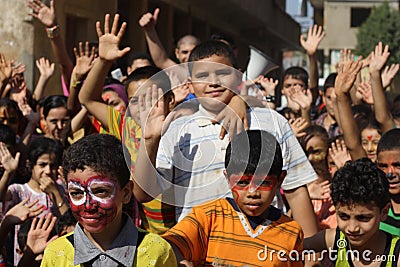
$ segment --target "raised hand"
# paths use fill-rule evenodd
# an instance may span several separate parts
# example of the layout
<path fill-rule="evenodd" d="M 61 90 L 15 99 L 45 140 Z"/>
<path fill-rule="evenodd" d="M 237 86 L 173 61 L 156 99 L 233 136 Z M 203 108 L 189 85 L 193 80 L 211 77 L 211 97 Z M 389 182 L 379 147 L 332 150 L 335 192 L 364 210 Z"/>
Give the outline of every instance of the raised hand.
<path fill-rule="evenodd" d="M 303 35 L 300 36 L 300 42 L 302 46 L 306 51 L 308 55 L 314 55 L 316 52 L 318 48 L 319 43 L 321 42 L 325 35 L 325 33 L 322 26 L 315 25 L 311 27 L 310 27 L 308 31 L 307 37 L 307 41 Z"/>
<path fill-rule="evenodd" d="M 79 51 L 75 46 L 74 51 L 74 53 L 76 58 L 75 75 L 76 81 L 80 81 L 84 80 L 86 76 L 93 66 L 94 65 L 95 53 L 95 46 L 94 48 L 93 46 L 91 51 L 89 47 L 89 42 L 85 42 L 85 48 L 83 48 L 83 44 L 81 41 L 79 44 Z"/>
<path fill-rule="evenodd" d="M 119 14 L 115 15 L 111 30 L 110 29 L 110 14 L 105 14 L 104 31 L 104 35 L 101 29 L 101 24 L 98 20 L 96 23 L 96 29 L 99 39 L 99 49 L 98 47 L 99 58 L 102 60 L 113 61 L 122 57 L 130 51 L 129 47 L 124 48 L 123 50 L 119 50 L 119 45 L 125 32 L 127 25 L 125 21 L 119 30 L 118 29 Z"/>
<path fill-rule="evenodd" d="M 336 95 L 346 94 L 349 93 L 349 92 L 353 85 L 356 79 L 357 75 L 361 69 L 362 67 L 361 56 L 357 61 L 351 60 L 348 62 L 340 65 L 338 70 L 338 74 L 335 81 L 335 91 Z"/>
<path fill-rule="evenodd" d="M 30 218 L 36 217 L 37 216 L 42 213 L 43 209 L 43 205 L 38 205 L 38 199 L 35 200 L 28 204 L 29 198 L 26 198 L 19 203 L 13 207 L 5 214 L 5 218 L 7 218 L 7 222 L 12 225 L 16 225 L 24 223 L 24 222 Z"/>
<path fill-rule="evenodd" d="M 158 17 L 160 10 L 159 8 L 156 8 L 153 14 L 149 12 L 145 14 L 140 18 L 139 23 L 140 27 L 144 28 L 146 30 L 151 30 L 155 29 L 156 24 L 158 19 Z"/>
<path fill-rule="evenodd" d="M 36 218 L 33 219 L 27 238 L 27 243 L 26 241 L 27 248 L 31 250 L 33 254 L 37 255 L 43 253 L 48 244 L 58 238 L 58 236 L 55 236 L 48 240 L 52 230 L 54 228 L 57 218 L 50 213 L 45 216 L 40 217 L 40 219 Z"/>
<path fill-rule="evenodd" d="M 222 127 L 219 136 L 220 139 L 223 139 L 228 132 L 230 140 L 236 135 L 243 131 L 249 129 L 247 114 L 247 106 L 243 99 L 238 96 L 234 96 L 229 103 L 215 118 L 212 122 L 215 123 L 222 121 Z"/>
<path fill-rule="evenodd" d="M 304 129 L 306 129 L 309 125 L 308 121 L 305 119 L 301 117 L 294 119 L 290 119 L 289 122 L 291 128 L 297 138 L 299 138 L 305 135 Z"/>
<path fill-rule="evenodd" d="M 377 71 L 381 71 L 386 63 L 390 55 L 389 48 L 388 44 L 387 46 L 386 44 L 384 48 L 382 42 L 379 42 L 378 45 L 375 46 L 375 51 L 371 52 L 371 58 L 369 68 L 370 68 L 370 72 Z"/>
<path fill-rule="evenodd" d="M 363 83 L 359 83 L 357 87 L 357 94 L 356 92 L 357 97 L 359 97 L 366 103 L 370 105 L 372 105 L 374 104 L 374 100 L 373 100 L 371 84 L 368 82 L 361 82 Z"/>
<path fill-rule="evenodd" d="M 50 61 L 47 59 L 43 57 L 38 60 L 36 60 L 36 65 L 39 70 L 40 73 L 43 78 L 48 79 L 54 74 L 55 66 L 54 62 L 50 64 Z"/>
<path fill-rule="evenodd" d="M 54 0 L 50 0 L 50 7 L 47 6 L 39 0 L 33 0 L 28 2 L 28 7 L 32 9 L 32 13 L 30 13 L 31 16 L 39 20 L 42 24 L 48 28 L 50 28 L 56 26 L 57 24 L 54 5 Z"/>
<path fill-rule="evenodd" d="M 329 147 L 329 155 L 332 159 L 335 165 L 339 168 L 343 167 L 347 161 L 351 160 L 351 158 L 346 146 L 344 140 L 341 140 L 337 139 L 336 142 L 332 142 L 331 147 L 330 149 Z"/>
<path fill-rule="evenodd" d="M 55 181 L 52 178 L 48 177 L 44 177 L 40 179 L 40 184 L 39 186 L 42 191 L 51 196 L 51 194 L 53 194 L 57 191 L 58 191 Z"/>
<path fill-rule="evenodd" d="M 258 83 L 265 89 L 260 92 L 265 96 L 266 96 L 270 95 L 275 96 L 275 89 L 278 84 L 279 81 L 272 78 L 266 78 L 263 76 L 259 76 L 254 82 L 254 83 Z"/>
<path fill-rule="evenodd" d="M 139 105 L 140 119 L 142 130 L 143 131 L 142 135 L 144 139 L 150 139 L 157 138 L 161 137 L 162 132 L 164 123 L 166 118 L 164 109 L 165 109 L 163 93 L 162 89 L 160 88 L 157 89 L 157 85 L 153 84 L 151 88 L 148 88 L 145 95 L 139 96 Z"/>
<path fill-rule="evenodd" d="M 0 143 L 0 162 L 5 171 L 9 172 L 13 172 L 17 170 L 18 166 L 19 158 L 20 158 L 20 154 L 21 153 L 17 152 L 15 158 L 12 156 L 7 147 L 5 143 L 1 142 Z"/>
<path fill-rule="evenodd" d="M 304 92 L 303 90 L 295 90 L 290 96 L 291 100 L 298 104 L 299 105 L 301 109 L 309 109 L 311 108 L 312 100 L 312 96 L 311 91 L 312 90 L 308 89 Z"/>
<path fill-rule="evenodd" d="M 5 55 L 2 53 L 0 53 L 0 82 L 4 83 L 9 81 L 12 76 L 13 66 L 12 68 L 13 61 L 10 61 L 6 60 Z"/>
<path fill-rule="evenodd" d="M 311 199 L 329 199 L 330 197 L 330 183 L 327 179 L 326 181 L 320 182 L 316 181 L 312 182 L 309 184 L 307 186 L 310 196 Z"/>
<path fill-rule="evenodd" d="M 399 70 L 399 64 L 392 64 L 390 67 L 388 66 L 385 67 L 381 74 L 382 83 L 383 87 L 384 88 L 388 87 L 391 83 L 394 77 L 395 77 Z"/>

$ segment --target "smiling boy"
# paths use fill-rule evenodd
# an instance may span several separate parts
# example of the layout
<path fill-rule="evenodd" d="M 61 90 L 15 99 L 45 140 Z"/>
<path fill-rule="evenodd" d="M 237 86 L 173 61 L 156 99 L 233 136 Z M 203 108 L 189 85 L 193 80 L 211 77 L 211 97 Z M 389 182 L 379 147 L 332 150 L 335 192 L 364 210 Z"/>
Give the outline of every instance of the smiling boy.
<path fill-rule="evenodd" d="M 54 241 L 46 248 L 41 266 L 148 266 L 151 262 L 153 266 L 176 266 L 175 255 L 167 242 L 157 235 L 144 232 L 136 228 L 131 218 L 122 212 L 122 205 L 128 203 L 132 194 L 132 182 L 130 178 L 130 172 L 125 162 L 121 142 L 114 136 L 103 134 L 95 134 L 83 138 L 72 145 L 66 152 L 63 163 L 63 171 L 67 181 L 68 192 L 72 213 L 78 222 L 75 231 Z"/>
<path fill-rule="evenodd" d="M 331 190 L 331 197 L 336 209 L 338 228 L 325 230 L 312 237 L 304 239 L 304 250 L 312 249 L 316 252 L 331 250 L 330 258 L 336 266 L 397 266 L 400 245 L 399 237 L 388 233 L 379 229 L 380 223 L 386 219 L 390 205 L 389 186 L 388 182 L 384 173 L 373 163 L 368 159 L 362 158 L 353 162 L 349 162 L 342 168 L 337 171 L 332 181 Z"/>
<path fill-rule="evenodd" d="M 237 93 L 237 89 L 241 81 L 241 73 L 235 69 L 236 65 L 236 60 L 230 47 L 220 41 L 206 41 L 197 46 L 192 52 L 190 57 L 189 70 L 191 77 L 190 87 L 200 104 L 199 111 L 192 115 L 183 117 L 173 121 L 166 132 L 161 137 L 165 116 L 159 104 L 157 108 L 145 107 L 151 100 L 147 95 L 155 95 L 155 91 L 146 95 L 146 102 L 142 100 L 141 115 L 142 125 L 145 129 L 140 147 L 134 175 L 136 185 L 134 189 L 135 198 L 142 202 L 149 201 L 160 193 L 173 189 L 171 196 L 166 202 L 177 206 L 176 211 L 176 220 L 180 220 L 191 211 L 192 207 L 231 194 L 223 172 L 223 164 L 227 145 L 229 141 L 228 136 L 220 140 L 221 125 L 211 123 L 215 118 Z M 294 217 L 302 226 L 306 234 L 311 235 L 316 233 L 317 227 L 307 189 L 306 184 L 316 179 L 316 175 L 300 146 L 289 125 L 287 120 L 272 110 L 263 108 L 248 110 L 247 118 L 250 123 L 250 129 L 259 129 L 267 131 L 273 134 L 281 146 L 284 163 L 282 168 L 287 171 L 287 176 L 282 186 L 293 212 Z M 144 116 L 144 110 L 148 110 L 149 116 Z M 277 207 L 282 207 L 278 200 Z"/>

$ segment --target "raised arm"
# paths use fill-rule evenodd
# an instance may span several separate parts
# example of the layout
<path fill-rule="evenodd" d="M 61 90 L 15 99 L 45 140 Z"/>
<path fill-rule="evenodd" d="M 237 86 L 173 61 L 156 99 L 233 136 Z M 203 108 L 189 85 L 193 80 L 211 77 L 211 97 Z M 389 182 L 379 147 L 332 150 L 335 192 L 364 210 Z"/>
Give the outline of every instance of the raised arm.
<path fill-rule="evenodd" d="M 356 61 L 352 60 L 346 64 L 342 64 L 339 68 L 337 77 L 335 83 L 335 91 L 337 99 L 338 110 L 339 110 L 338 114 L 334 114 L 339 116 L 342 129 L 344 137 L 345 143 L 351 156 L 352 160 L 356 160 L 363 157 L 366 157 L 366 154 L 364 150 L 361 145 L 361 139 L 359 130 L 355 120 L 353 116 L 350 101 L 349 92 L 353 85 L 358 74 L 361 69 L 362 65 L 360 59 Z"/>
<path fill-rule="evenodd" d="M 309 60 L 309 88 L 311 89 L 313 102 L 314 104 L 318 94 L 318 80 L 319 80 L 317 56 L 316 54 L 318 46 L 324 37 L 325 33 L 322 26 L 315 25 L 310 27 L 307 35 L 307 40 L 302 34 L 300 37 L 300 42 L 302 46 L 305 50 L 308 56 Z"/>
<path fill-rule="evenodd" d="M 73 66 L 72 61 L 67 52 L 67 50 L 60 33 L 60 28 L 57 22 L 56 14 L 55 9 L 55 0 L 50 0 L 50 6 L 47 6 L 39 0 L 30 0 L 28 3 L 28 7 L 32 9 L 32 13 L 30 15 L 39 20 L 46 28 L 47 33 L 50 40 L 51 46 L 56 59 L 60 66 L 62 75 L 66 83 L 68 89 Z"/>
<path fill-rule="evenodd" d="M 81 41 L 78 48 L 74 47 L 74 54 L 76 58 L 76 64 L 73 70 L 71 77 L 70 89 L 70 94 L 68 97 L 68 109 L 72 111 L 75 115 L 80 109 L 80 104 L 78 99 L 78 95 L 84 81 L 87 75 L 92 68 L 94 63 L 95 55 L 95 50 L 94 46 L 90 52 L 89 43 L 90 42 L 86 42 L 84 49 Z"/>
<path fill-rule="evenodd" d="M 118 29 L 119 14 L 115 15 L 112 27 L 110 30 L 110 14 L 105 14 L 104 35 L 102 31 L 100 21 L 96 22 L 96 29 L 99 39 L 99 46 L 98 50 L 99 56 L 90 72 L 89 73 L 79 93 L 79 100 L 92 115 L 101 122 L 103 127 L 108 128 L 107 115 L 107 105 L 102 101 L 101 96 L 103 84 L 106 76 L 114 61 L 122 57 L 130 51 L 130 47 L 127 47 L 122 50 L 119 49 L 119 45 L 126 28 L 127 24 L 124 22 L 119 30 Z"/>
<path fill-rule="evenodd" d="M 383 133 L 393 129 L 394 123 L 391 113 L 388 108 L 387 101 L 384 92 L 384 88 L 382 83 L 381 72 L 388 59 L 390 54 L 388 44 L 384 48 L 382 42 L 379 42 L 375 49 L 371 54 L 371 58 L 369 67 L 371 79 L 372 96 L 374 101 L 374 109 L 375 117 L 381 127 Z"/>
<path fill-rule="evenodd" d="M 38 60 L 36 60 L 36 65 L 40 73 L 40 76 L 32 96 L 32 98 L 38 101 L 38 100 L 42 98 L 45 88 L 48 82 L 48 81 L 54 73 L 55 68 L 55 64 L 54 63 L 50 63 L 49 60 L 43 57 Z"/>
<path fill-rule="evenodd" d="M 139 102 L 140 118 L 143 132 L 138 155 L 134 171 L 134 197 L 140 202 L 147 202 L 153 200 L 153 198 L 161 193 L 161 189 L 157 181 L 156 170 L 156 159 L 162 131 L 165 120 L 164 105 L 163 94 L 162 89 L 159 89 L 154 84 L 152 88 L 148 88 L 145 96 L 139 96 Z M 153 192 L 150 194 L 147 192 Z"/>
<path fill-rule="evenodd" d="M 0 201 L 7 201 L 11 200 L 11 194 L 9 190 L 8 191 L 8 186 L 12 178 L 13 178 L 18 167 L 19 157 L 20 159 L 20 153 L 18 152 L 15 157 L 13 157 L 6 146 L 7 145 L 2 142 L 0 142 L 0 164 L 1 164 L 4 171 L 3 175 L 0 180 Z"/>
<path fill-rule="evenodd" d="M 155 28 L 160 10 L 158 7 L 153 14 L 149 12 L 145 14 L 141 17 L 139 21 L 139 25 L 143 28 L 150 53 L 153 60 L 156 66 L 160 68 L 165 69 L 172 66 L 177 64 L 169 58 L 158 36 L 158 34 Z"/>

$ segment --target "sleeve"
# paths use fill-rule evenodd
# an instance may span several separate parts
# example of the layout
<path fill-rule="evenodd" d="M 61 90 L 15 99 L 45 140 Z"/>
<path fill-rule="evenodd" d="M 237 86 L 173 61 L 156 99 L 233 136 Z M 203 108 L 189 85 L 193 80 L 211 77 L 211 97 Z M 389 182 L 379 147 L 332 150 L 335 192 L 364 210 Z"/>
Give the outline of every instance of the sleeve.
<path fill-rule="evenodd" d="M 110 106 L 107 106 L 107 114 L 108 130 L 109 134 L 110 134 L 116 137 L 120 140 L 122 139 L 122 129 L 124 117 L 123 114 L 122 114 Z"/>
<path fill-rule="evenodd" d="M 307 184 L 317 179 L 317 176 L 305 154 L 295 135 L 292 130 L 288 122 L 285 118 L 278 114 L 279 118 L 277 122 L 279 128 L 281 132 L 281 139 L 282 155 L 284 160 L 284 164 L 283 169 L 287 169 L 287 175 L 284 180 L 281 187 L 285 190 L 289 190 L 294 189 Z"/>
<path fill-rule="evenodd" d="M 174 244 L 180 251 L 184 259 L 193 262 L 194 266 L 204 265 L 206 259 L 208 243 L 209 222 L 208 222 L 206 214 L 203 209 L 199 207 L 200 208 L 194 208 L 192 212 L 188 215 L 181 221 L 163 235 L 166 240 Z"/>
<path fill-rule="evenodd" d="M 140 245 L 137 250 L 137 264 L 134 266 L 153 266 L 162 267 L 164 266 L 169 267 L 173 267 L 177 266 L 176 258 L 172 248 L 170 244 L 161 237 L 155 234 L 148 233 Z"/>

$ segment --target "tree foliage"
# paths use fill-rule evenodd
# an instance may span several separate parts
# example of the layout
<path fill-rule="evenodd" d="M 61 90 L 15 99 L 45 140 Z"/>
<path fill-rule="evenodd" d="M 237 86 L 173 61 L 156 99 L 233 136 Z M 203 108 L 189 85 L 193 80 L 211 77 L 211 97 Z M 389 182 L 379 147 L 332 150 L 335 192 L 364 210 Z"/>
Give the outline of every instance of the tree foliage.
<path fill-rule="evenodd" d="M 399 11 L 392 9 L 387 2 L 386 2 L 378 6 L 374 6 L 369 17 L 367 19 L 360 27 L 357 34 L 357 40 L 356 53 L 366 58 L 374 49 L 380 40 L 384 45 L 389 44 L 391 55 L 388 64 L 396 63 L 400 63 L 400 16 Z"/>

